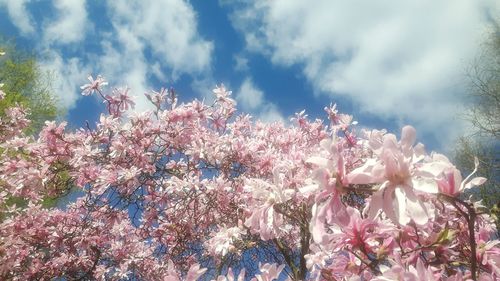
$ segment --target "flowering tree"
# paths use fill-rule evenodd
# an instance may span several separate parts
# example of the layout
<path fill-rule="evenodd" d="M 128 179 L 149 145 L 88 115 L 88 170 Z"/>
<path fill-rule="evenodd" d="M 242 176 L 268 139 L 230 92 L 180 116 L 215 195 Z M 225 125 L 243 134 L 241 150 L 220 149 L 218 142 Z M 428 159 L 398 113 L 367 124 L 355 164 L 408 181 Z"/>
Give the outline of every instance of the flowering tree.
<path fill-rule="evenodd" d="M 5 93 L 5 97 L 0 101 L 0 115 L 3 115 L 5 109 L 17 103 L 21 104 L 31 110 L 29 115 L 30 125 L 25 130 L 29 133 L 36 133 L 43 127 L 44 121 L 48 119 L 52 120 L 61 115 L 63 111 L 57 108 L 58 101 L 53 94 L 53 90 L 50 83 L 50 74 L 43 71 L 40 67 L 36 57 L 29 53 L 15 46 L 15 44 L 5 39 L 0 34 L 0 82 L 4 84 L 1 90 Z"/>
<path fill-rule="evenodd" d="M 479 204 L 459 197 L 462 191 L 484 183 L 486 179 L 470 175 L 463 179 L 459 172 L 445 156 L 435 153 L 427 154 L 422 144 L 415 144 L 416 132 L 411 126 L 404 127 L 399 141 L 395 135 L 376 130 L 354 133 L 352 117 L 338 113 L 334 105 L 326 108 L 329 124 L 308 120 L 304 112 L 297 114 L 290 125 L 253 121 L 249 115 L 236 115 L 235 102 L 223 86 L 216 87 L 214 103 L 208 104 L 197 100 L 179 104 L 174 90 L 163 90 L 146 94 L 156 109 L 150 112 L 127 114 L 127 109 L 134 105 L 125 87 L 106 94 L 102 88 L 106 83 L 102 77 L 89 78 L 90 83 L 81 87 L 84 95 L 97 94 L 102 98 L 108 111 L 93 128 L 90 124 L 75 132 L 67 132 L 65 123 L 47 122 L 38 139 L 23 136 L 22 128 L 28 124 L 25 111 L 20 107 L 9 108 L 0 123 L 0 204 L 4 218 L 0 223 L 0 280 L 48 280 L 54 278 L 65 280 L 272 280 L 276 279 L 305 280 L 496 280 L 500 277 L 500 248 L 493 236 L 495 226 Z M 42 196 L 64 190 L 49 186 L 75 185 L 83 195 L 62 209 L 45 209 L 40 206 Z M 30 203 L 22 209 L 1 203 L 11 196 L 22 197 Z M 65 181 L 60 180 L 61 169 L 68 173 Z"/>

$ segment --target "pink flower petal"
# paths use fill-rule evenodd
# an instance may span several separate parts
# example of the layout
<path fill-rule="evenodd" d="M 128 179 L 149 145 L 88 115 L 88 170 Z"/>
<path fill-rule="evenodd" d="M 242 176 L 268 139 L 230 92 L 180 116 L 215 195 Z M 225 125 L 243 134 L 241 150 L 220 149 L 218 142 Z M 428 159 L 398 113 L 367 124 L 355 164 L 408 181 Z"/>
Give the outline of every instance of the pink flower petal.
<path fill-rule="evenodd" d="M 405 194 L 401 188 L 396 188 L 394 192 L 396 201 L 397 209 L 397 220 L 401 225 L 405 225 L 409 223 L 411 218 L 407 215 L 406 210 L 406 199 Z"/>
<path fill-rule="evenodd" d="M 423 178 L 415 178 L 413 179 L 412 180 L 413 188 L 419 191 L 425 192 L 428 193 L 437 194 L 439 191 L 437 182 L 433 179 Z"/>
<path fill-rule="evenodd" d="M 406 126 L 402 128 L 402 133 L 400 142 L 403 148 L 404 149 L 408 149 L 411 147 L 412 147 L 416 140 L 416 131 L 413 127 L 409 126 Z"/>
<path fill-rule="evenodd" d="M 414 220 L 416 224 L 421 225 L 423 225 L 427 223 L 429 218 L 425 208 L 423 204 L 418 198 L 413 191 L 411 187 L 407 186 L 404 189 L 404 193 L 406 197 L 406 205 L 407 211 L 410 217 L 410 218 Z"/>
<path fill-rule="evenodd" d="M 487 180 L 486 178 L 482 177 L 477 177 L 470 180 L 466 185 L 465 183 L 464 189 L 470 189 L 470 188 L 484 184 Z"/>

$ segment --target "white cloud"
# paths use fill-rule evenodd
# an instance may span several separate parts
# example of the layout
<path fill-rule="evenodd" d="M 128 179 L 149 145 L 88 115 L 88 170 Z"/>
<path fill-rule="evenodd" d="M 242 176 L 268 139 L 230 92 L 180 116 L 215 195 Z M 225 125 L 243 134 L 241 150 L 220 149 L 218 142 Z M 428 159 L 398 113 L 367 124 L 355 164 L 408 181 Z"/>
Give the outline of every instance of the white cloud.
<path fill-rule="evenodd" d="M 48 23 L 44 29 L 44 40 L 48 43 L 63 43 L 61 44 L 77 43 L 85 38 L 86 31 L 89 26 L 89 23 L 87 19 L 87 11 L 85 6 L 86 2 L 85 0 L 55 0 L 54 5 L 56 10 L 57 18 L 53 21 Z"/>
<path fill-rule="evenodd" d="M 152 90 L 149 86 L 147 80 L 148 69 L 149 67 L 143 53 L 144 51 L 144 45 L 137 36 L 127 28 L 124 27 L 116 30 L 114 39 L 120 44 L 118 49 L 111 41 L 112 37 L 107 39 L 102 42 L 102 46 L 104 54 L 99 58 L 94 59 L 98 62 L 96 71 L 105 76 L 113 87 L 129 87 L 132 95 L 136 104 L 136 110 L 140 111 L 152 109 L 153 105 L 145 98 L 144 93 Z"/>
<path fill-rule="evenodd" d="M 127 1 L 121 0 L 107 2 L 108 13 L 114 30 L 106 36 L 101 43 L 104 54 L 100 57 L 93 57 L 96 63 L 95 70 L 104 75 L 112 85 L 130 87 L 136 103 L 136 112 L 153 108 L 152 104 L 145 98 L 144 93 L 153 90 L 147 77 L 153 75 L 162 81 L 168 79 L 170 83 L 182 74 L 209 75 L 213 44 L 201 38 L 197 32 L 197 25 L 196 16 L 192 8 L 187 2 L 179 0 L 147 1 Z M 171 73 L 162 73 L 161 69 L 168 69 Z M 146 57 L 147 51 L 151 52 L 151 59 Z"/>
<path fill-rule="evenodd" d="M 286 121 L 283 117 L 278 108 L 273 104 L 266 104 L 261 111 L 257 114 L 257 118 L 262 121 L 267 123 L 278 122 L 284 122 Z"/>
<path fill-rule="evenodd" d="M 155 63 L 151 65 L 151 71 L 156 78 L 163 82 L 167 81 L 167 78 L 165 74 L 162 70 L 161 68 L 161 64 L 157 62 L 155 62 Z"/>
<path fill-rule="evenodd" d="M 65 58 L 51 45 L 54 43 L 65 43 L 63 44 L 77 43 L 83 39 L 85 35 L 85 31 L 88 25 L 85 4 L 85 0 L 58 0 L 53 3 L 56 10 L 57 17 L 54 21 L 48 22 L 41 28 L 41 37 L 43 41 L 38 43 L 37 50 L 43 50 L 43 56 L 39 63 L 42 70 L 50 72 L 54 93 L 58 99 L 60 106 L 66 109 L 70 109 L 75 106 L 76 102 L 80 98 L 79 86 L 85 83 L 85 78 L 90 72 L 88 67 L 82 63 L 82 58 Z M 26 7 L 30 0 L 0 0 L 0 7 L 5 6 L 12 22 L 20 31 L 23 36 L 31 36 L 35 31 L 35 26 L 41 26 L 37 23 L 33 24 L 31 15 Z"/>
<path fill-rule="evenodd" d="M 29 0 L 0 0 L 0 7 L 6 7 L 9 16 L 12 22 L 20 31 L 24 35 L 32 34 L 35 30 L 32 24 L 31 16 L 28 12 L 26 8 L 26 4 L 32 1 Z"/>
<path fill-rule="evenodd" d="M 75 59 L 66 60 L 59 55 L 51 54 L 52 60 L 43 61 L 43 68 L 53 70 L 57 77 L 56 82 L 59 92 L 64 93 L 61 98 L 65 107 L 73 107 L 80 94 L 78 88 L 88 74 L 104 76 L 110 83 L 109 91 L 114 87 L 129 87 L 136 103 L 136 112 L 152 109 L 152 105 L 143 94 L 153 89 L 148 78 L 153 75 L 164 82 L 170 83 L 182 74 L 201 76 L 196 79 L 203 80 L 205 76 L 210 76 L 210 66 L 213 44 L 201 38 L 197 31 L 197 21 L 195 13 L 189 3 L 179 0 L 147 1 L 128 1 L 120 0 L 107 2 L 107 9 L 113 29 L 109 32 L 98 34 L 97 38 L 101 38 L 102 54 L 86 53 L 82 60 L 86 60 L 86 65 Z M 88 19 L 84 0 L 76 2 L 68 0 L 60 0 L 54 3 L 58 15 L 54 21 L 45 24 L 43 36 L 45 48 L 55 47 L 51 52 L 57 51 L 56 45 L 60 43 L 75 46 L 85 38 L 85 33 L 92 24 Z M 161 71 L 165 69 L 169 70 L 168 74 Z M 76 77 L 78 66 L 81 69 Z"/>
<path fill-rule="evenodd" d="M 211 54 L 213 50 L 213 43 L 205 40 L 197 33 L 197 22 L 196 15 L 192 7 L 188 2 L 180 0 L 169 0 L 155 1 L 151 0 L 143 1 L 138 0 L 132 1 L 119 0 L 108 2 L 108 8 L 114 27 L 118 30 L 126 27 L 130 28 L 131 33 L 151 49 L 156 58 L 171 68 L 174 79 L 179 75 L 185 73 L 195 74 L 209 71 L 209 67 L 211 62 Z"/>
<path fill-rule="evenodd" d="M 242 84 L 236 96 L 237 100 L 244 110 L 254 110 L 261 106 L 264 100 L 264 94 L 260 89 L 256 88 L 252 81 L 247 77 Z"/>
<path fill-rule="evenodd" d="M 270 102 L 265 99 L 264 94 L 258 87 L 256 87 L 251 79 L 247 77 L 243 82 L 240 87 L 235 96 L 236 101 L 238 102 L 238 106 L 246 112 L 250 113 L 255 116 L 262 121 L 265 122 L 283 121 L 284 119 L 275 104 Z"/>
<path fill-rule="evenodd" d="M 203 80 L 212 75 L 210 67 L 213 43 L 202 38 L 197 32 L 197 15 L 188 1 L 178 0 L 143 1 L 139 0 L 129 1 L 124 0 L 110 1 L 106 2 L 106 11 L 113 29 L 102 31 L 95 29 L 95 40 L 100 40 L 102 49 L 100 53 L 78 53 L 89 29 L 93 29 L 93 25 L 88 14 L 85 0 L 55 0 L 52 4 L 55 9 L 55 18 L 32 24 L 31 15 L 25 7 L 31 0 L 0 0 L 0 7 L 7 7 L 10 18 L 23 34 L 34 33 L 37 25 L 41 31 L 37 48 L 48 58 L 41 61 L 42 68 L 50 71 L 55 75 L 53 84 L 63 106 L 67 108 L 72 108 L 80 96 L 79 87 L 85 80 L 88 74 L 96 75 L 101 74 L 108 80 L 111 86 L 128 86 L 135 97 L 137 111 L 150 109 L 151 105 L 144 96 L 144 92 L 152 90 L 149 79 L 152 75 L 171 84 L 182 74 L 194 75 L 194 79 Z M 59 45 L 66 45 L 73 54 L 63 56 L 60 52 Z M 68 58 L 79 54 L 81 58 Z"/>
<path fill-rule="evenodd" d="M 244 33 L 248 50 L 268 55 L 273 63 L 286 66 L 299 65 L 303 67 L 303 72 L 317 92 L 333 97 L 341 95 L 348 96 L 365 111 L 383 117 L 407 120 L 428 133 L 435 132 L 444 141 L 457 134 L 462 126 L 455 113 L 462 107 L 459 95 L 463 93 L 464 72 L 468 62 L 473 58 L 485 29 L 488 7 L 492 16 L 499 13 L 500 6 L 493 1 L 469 1 L 465 0 L 433 1 L 335 1 L 327 0 L 311 2 L 286 0 L 268 1 L 260 0 L 234 6 L 232 21 L 236 28 Z"/>
<path fill-rule="evenodd" d="M 193 80 L 190 86 L 193 91 L 203 100 L 208 104 L 212 103 L 215 99 L 215 94 L 214 96 L 213 89 L 214 89 L 220 84 L 224 84 L 225 88 L 230 90 L 231 86 L 227 83 L 221 83 L 210 76 L 205 76 L 201 78 L 197 78 Z"/>
<path fill-rule="evenodd" d="M 90 72 L 87 66 L 82 64 L 79 58 L 75 58 L 65 59 L 61 57 L 61 55 L 54 51 L 47 53 L 46 59 L 39 62 L 42 70 L 50 72 L 51 77 L 53 78 L 52 85 L 55 94 L 59 102 L 62 107 L 69 110 L 74 106 L 81 95 L 79 90 L 81 85 L 88 83 L 85 79 Z"/>
<path fill-rule="evenodd" d="M 248 61 L 249 63 L 248 58 L 242 55 L 236 55 L 233 57 L 235 64 L 235 70 L 244 72 L 249 70 Z"/>

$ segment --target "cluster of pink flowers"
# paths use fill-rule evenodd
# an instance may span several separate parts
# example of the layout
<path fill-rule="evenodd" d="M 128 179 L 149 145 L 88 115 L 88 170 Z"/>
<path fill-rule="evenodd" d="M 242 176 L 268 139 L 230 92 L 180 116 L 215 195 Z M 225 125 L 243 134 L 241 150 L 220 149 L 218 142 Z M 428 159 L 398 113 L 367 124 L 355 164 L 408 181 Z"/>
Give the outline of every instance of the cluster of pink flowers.
<path fill-rule="evenodd" d="M 180 104 L 174 90 L 163 90 L 146 94 L 156 109 L 142 114 L 129 111 L 134 105 L 127 88 L 115 89 L 109 96 L 103 93 L 106 81 L 100 75 L 82 88 L 84 96 L 97 92 L 107 106 L 108 114 L 103 114 L 95 128 L 67 131 L 65 123 L 47 122 L 37 138 L 22 135 L 26 123 L 25 112 L 19 108 L 9 108 L 0 123 L 0 280 L 96 279 L 103 280 L 277 280 L 498 280 L 500 276 L 500 249 L 494 222 L 478 203 L 461 198 L 462 191 L 485 183 L 485 178 L 469 176 L 463 181 L 460 172 L 445 156 L 435 153 L 427 154 L 422 144 L 416 144 L 416 131 L 410 126 L 403 127 L 401 137 L 378 130 L 355 132 L 353 117 L 337 112 L 335 105 L 326 108 L 329 125 L 320 120 L 309 120 L 304 112 L 297 114 L 289 124 L 254 121 L 249 115 L 238 115 L 230 92 L 222 85 L 214 89 L 215 99 L 211 105 L 197 100 Z M 44 198 L 63 196 L 68 193 L 80 196 L 73 202 L 57 208 L 43 208 Z"/>

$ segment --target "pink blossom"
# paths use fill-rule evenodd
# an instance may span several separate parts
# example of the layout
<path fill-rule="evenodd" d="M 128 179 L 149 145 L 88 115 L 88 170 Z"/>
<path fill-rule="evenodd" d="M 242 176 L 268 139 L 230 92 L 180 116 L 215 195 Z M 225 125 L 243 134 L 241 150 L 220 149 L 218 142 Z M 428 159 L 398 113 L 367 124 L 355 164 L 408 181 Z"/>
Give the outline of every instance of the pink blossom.
<path fill-rule="evenodd" d="M 342 227 L 340 230 L 343 233 L 338 235 L 341 239 L 343 244 L 347 244 L 354 248 L 364 249 L 362 251 L 372 252 L 370 245 L 368 244 L 369 240 L 379 236 L 378 234 L 374 233 L 377 223 L 369 219 L 362 219 L 360 213 L 355 209 L 347 206 L 347 212 L 350 216 L 350 220 L 348 225 Z"/>
<path fill-rule="evenodd" d="M 477 276 L 477 280 L 498 280 L 500 250 L 494 222 L 478 203 L 458 196 L 463 190 L 483 183 L 485 179 L 469 176 L 464 180 L 445 156 L 435 153 L 427 155 L 422 144 L 414 145 L 416 133 L 412 127 L 404 127 L 400 141 L 382 129 L 356 135 L 350 131 L 352 117 L 338 113 L 335 105 L 326 110 L 333 124 L 326 125 L 320 120 L 309 120 L 304 112 L 297 114 L 294 124 L 253 122 L 250 115 L 232 116 L 238 112 L 228 90 L 221 86 L 214 91 L 215 102 L 209 105 L 197 100 L 176 105 L 175 92 L 152 93 L 150 97 L 156 112 L 122 114 L 133 106 L 127 88 L 116 89 L 106 96 L 98 89 L 105 82 L 99 77 L 83 89 L 87 95 L 97 90 L 109 108 L 95 125 L 83 124 L 83 129 L 73 130 L 63 122 L 48 122 L 37 137 L 24 134 L 28 111 L 20 107 L 8 108 L 0 119 L 0 279 L 13 280 L 87 279 L 188 280 L 212 280 L 225 281 L 293 279 L 298 280 L 460 280 Z M 47 208 L 43 205 L 49 197 L 61 198 L 57 207 Z M 472 257 L 471 240 L 476 242 L 476 255 Z M 253 265 L 266 261 L 256 273 Z M 231 267 L 240 269 L 240 274 L 236 277 Z M 65 201 L 69 191 L 71 200 Z"/>
<path fill-rule="evenodd" d="M 245 279 L 245 269 L 242 269 L 239 274 L 235 276 L 232 269 L 230 268 L 229 267 L 227 274 L 224 276 L 217 276 L 219 277 L 215 280 L 218 281 L 244 281 Z"/>
<path fill-rule="evenodd" d="M 242 229 L 239 227 L 233 227 L 229 228 L 224 228 L 217 231 L 216 235 L 207 241 L 206 244 L 209 251 L 213 256 L 224 256 L 228 253 L 233 251 L 236 249 L 233 244 L 239 240 L 240 240 L 243 233 Z"/>
<path fill-rule="evenodd" d="M 395 136 L 390 134 L 384 136 L 382 147 L 376 151 L 380 159 L 368 159 L 364 165 L 351 172 L 348 176 L 348 182 L 357 184 L 380 183 L 378 189 L 373 195 L 369 207 L 369 212 L 371 217 L 375 217 L 379 210 L 383 210 L 386 216 L 395 222 L 405 225 L 413 219 L 417 223 L 422 225 L 428 221 L 429 215 L 421 200 L 419 198 L 416 191 L 420 191 L 430 193 L 437 193 L 437 184 L 435 180 L 419 174 L 416 164 L 422 160 L 413 150 L 412 147 L 416 137 L 416 132 L 411 126 L 403 127 L 401 140 L 398 144 Z"/>
<path fill-rule="evenodd" d="M 112 93 L 112 95 L 107 95 L 105 100 L 102 102 L 107 103 L 108 109 L 110 114 L 114 116 L 120 116 L 121 114 L 129 109 L 134 108 L 135 104 L 132 99 L 129 95 L 129 87 L 123 88 L 115 88 Z"/>
<path fill-rule="evenodd" d="M 261 273 L 251 280 L 262 281 L 272 281 L 278 279 L 279 276 L 285 265 L 282 265 L 278 266 L 277 264 L 273 264 L 265 263 L 267 264 L 260 265 L 260 269 Z M 288 278 L 284 280 L 291 280 Z"/>
<path fill-rule="evenodd" d="M 95 79 L 90 75 L 86 78 L 91 82 L 80 87 L 82 90 L 82 95 L 87 96 L 92 94 L 96 91 L 100 92 L 102 87 L 107 85 L 108 84 L 104 79 L 102 76 L 98 75 Z"/>
<path fill-rule="evenodd" d="M 480 177 L 471 178 L 477 171 L 479 164 L 477 157 L 475 157 L 475 167 L 472 173 L 467 176 L 462 182 L 462 177 L 460 171 L 451 165 L 451 164 L 447 167 L 444 170 L 439 176 L 438 183 L 440 193 L 446 194 L 452 196 L 457 196 L 465 190 L 477 186 L 481 185 L 486 182 L 486 178 Z"/>
<path fill-rule="evenodd" d="M 382 276 L 379 276 L 371 280 L 378 281 L 397 281 L 401 280 L 416 281 L 425 281 L 440 280 L 434 274 L 432 268 L 425 266 L 421 259 L 418 259 L 416 266 L 410 265 L 407 269 L 402 267 L 399 265 L 394 265 L 392 268 L 385 271 Z"/>
<path fill-rule="evenodd" d="M 192 266 L 191 266 L 189 270 L 185 279 L 187 281 L 194 281 L 199 280 L 199 277 L 203 275 L 207 270 L 206 268 L 201 268 L 200 265 L 196 264 Z"/>
<path fill-rule="evenodd" d="M 216 100 L 223 103 L 227 103 L 234 104 L 235 102 L 234 100 L 230 98 L 232 91 L 228 91 L 225 87 L 224 84 L 221 84 L 214 89 L 213 90 L 214 95 L 215 93 Z"/>
<path fill-rule="evenodd" d="M 166 100 L 166 90 L 165 88 L 161 88 L 159 92 L 153 91 L 150 93 L 146 93 L 144 94 L 156 107 L 160 108 L 161 104 L 165 102 Z"/>
<path fill-rule="evenodd" d="M 283 222 L 283 216 L 276 211 L 274 206 L 279 203 L 283 203 L 288 201 L 295 191 L 287 189 L 283 186 L 282 175 L 277 168 L 274 171 L 274 183 L 272 184 L 266 182 L 258 179 L 249 179 L 244 189 L 251 194 L 251 196 L 256 203 L 250 215 L 245 222 L 245 226 L 249 227 L 252 232 L 259 233 L 263 240 L 269 240 L 279 235 L 280 231 L 280 226 Z"/>

